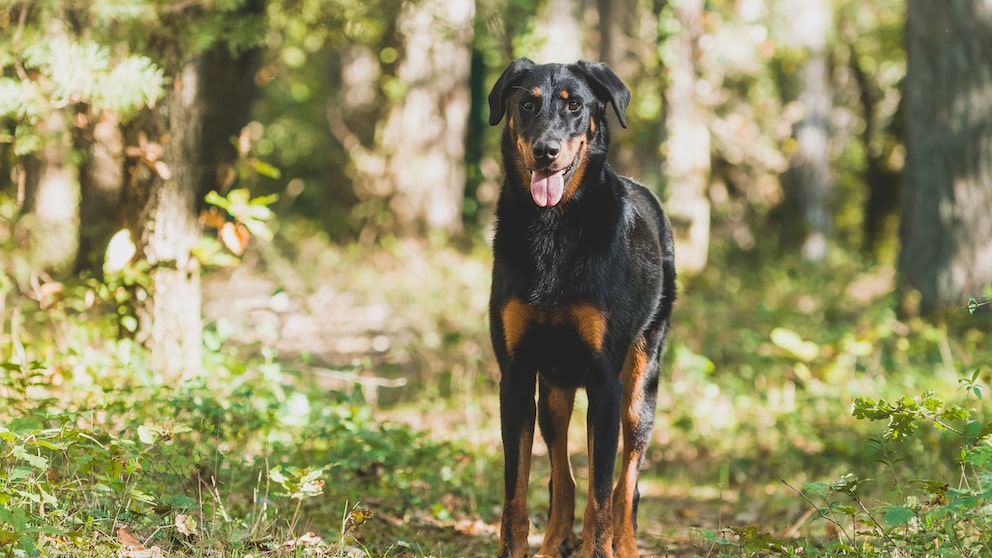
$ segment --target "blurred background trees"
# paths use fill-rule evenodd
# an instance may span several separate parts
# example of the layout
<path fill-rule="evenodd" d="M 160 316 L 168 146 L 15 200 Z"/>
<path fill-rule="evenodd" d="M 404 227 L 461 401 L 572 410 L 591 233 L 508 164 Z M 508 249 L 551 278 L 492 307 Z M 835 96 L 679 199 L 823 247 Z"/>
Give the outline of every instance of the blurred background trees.
<path fill-rule="evenodd" d="M 281 217 L 311 219 L 335 242 L 365 245 L 390 237 L 432 237 L 484 242 L 500 179 L 496 131 L 485 125 L 485 95 L 496 74 L 517 55 L 551 62 L 590 58 L 609 61 L 634 90 L 629 129 L 615 135 L 614 165 L 623 173 L 639 176 L 665 198 L 679 235 L 680 263 L 685 278 L 705 270 L 713 246 L 772 254 L 798 251 L 810 262 L 823 262 L 837 250 L 884 263 L 898 262 L 906 284 L 918 290 L 924 311 L 959 303 L 991 281 L 989 171 L 992 15 L 980 0 L 955 0 L 947 11 L 924 2 L 825 0 L 670 0 L 607 2 L 556 0 L 209 0 L 193 1 L 9 1 L 0 11 L 0 194 L 14 207 L 17 239 L 35 266 L 57 277 L 77 273 L 101 275 L 110 238 L 119 230 L 129 230 L 134 262 L 145 261 L 154 280 L 139 303 L 190 312 L 169 330 L 196 331 L 194 303 L 199 262 L 192 254 L 201 231 L 204 194 L 214 189 L 222 195 L 246 182 L 237 160 L 281 170 L 280 178 L 252 181 L 253 195 L 280 194 L 277 210 Z M 168 320 L 139 319 L 136 334 L 150 340 L 178 335 L 149 329 Z M 902 239 L 896 238 L 900 198 Z"/>
<path fill-rule="evenodd" d="M 360 501 L 398 519 L 375 524 L 373 553 L 391 554 L 428 532 L 416 518 L 495 521 L 498 489 L 488 485 L 499 444 L 493 367 L 486 321 L 491 215 L 502 182 L 497 129 L 488 125 L 487 93 L 504 66 L 517 55 L 541 61 L 606 60 L 633 90 L 626 130 L 613 123 L 612 164 L 662 196 L 677 230 L 681 286 L 647 476 L 643 532 L 659 552 L 672 553 L 673 527 L 714 526 L 707 549 L 740 524 L 794 533 L 806 504 L 780 485 L 862 470 L 921 512 L 908 530 L 925 524 L 949 492 L 944 481 L 923 492 L 915 479 L 971 480 L 963 474 L 960 443 L 941 428 L 898 454 L 850 417 L 854 397 L 924 405 L 934 388 L 978 414 L 988 366 L 992 291 L 992 14 L 985 0 L 7 0 L 0 2 L 0 353 L 0 502 L 0 549 L 18 539 L 26 556 L 34 544 L 113 539 L 122 520 L 142 528 L 142 539 L 190 544 L 166 525 L 188 513 L 227 527 L 233 551 L 199 550 L 198 554 L 254 554 L 306 531 L 341 524 L 341 504 Z M 917 533 L 926 544 L 970 530 L 988 534 L 984 492 L 958 524 Z M 469 439 L 469 453 L 422 444 L 408 428 L 384 428 L 379 420 L 408 422 L 438 440 Z M 327 497 L 296 500 L 294 482 L 323 475 Z M 267 477 L 291 511 L 275 514 L 258 491 Z M 959 425 L 970 447 L 989 430 L 975 421 Z M 711 513 L 680 506 L 687 494 L 701 495 Z M 268 522 L 281 528 L 246 536 L 244 530 Z M 446 555 L 433 546 L 417 546 L 416 555 Z M 851 515 L 859 539 L 868 517 Z M 474 543 L 492 552 L 485 528 Z M 24 538 L 27 515 L 37 537 Z M 48 528 L 62 518 L 66 536 Z M 122 476 L 122 462 L 142 469 Z M 460 538 L 450 555 L 467 554 Z M 736 492 L 739 514 L 726 511 Z"/>

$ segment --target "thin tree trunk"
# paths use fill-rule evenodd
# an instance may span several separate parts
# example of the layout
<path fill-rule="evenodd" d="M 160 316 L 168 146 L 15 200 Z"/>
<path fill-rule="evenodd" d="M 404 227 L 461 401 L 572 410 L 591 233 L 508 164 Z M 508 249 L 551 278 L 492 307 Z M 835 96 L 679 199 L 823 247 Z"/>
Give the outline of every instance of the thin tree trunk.
<path fill-rule="evenodd" d="M 79 195 L 74 172 L 69 162 L 71 144 L 64 114 L 60 111 L 53 111 L 37 128 L 37 132 L 45 137 L 43 149 L 26 156 L 23 161 L 24 177 L 24 196 L 17 228 L 17 234 L 35 266 L 49 270 L 68 271 L 76 251 L 76 238 L 78 222 L 77 208 Z"/>
<path fill-rule="evenodd" d="M 255 48 L 233 53 L 229 44 L 219 43 L 202 55 L 200 74 L 200 88 L 204 108 L 202 130 L 202 148 L 197 156 L 202 170 L 196 196 L 199 203 L 210 190 L 225 190 L 234 184 L 237 174 L 234 164 L 238 157 L 237 149 L 232 141 L 249 122 L 251 117 L 250 112 L 258 90 L 255 82 L 256 74 L 262 62 L 262 49 Z M 265 10 L 264 0 L 248 0 L 233 17 L 262 16 Z"/>
<path fill-rule="evenodd" d="M 671 218 L 679 252 L 676 262 L 680 272 L 691 275 L 701 272 L 707 264 L 710 232 L 710 206 L 708 191 L 711 167 L 711 139 L 704 108 L 699 103 L 694 92 L 697 79 L 696 62 L 696 44 L 702 33 L 702 20 L 704 5 L 702 0 L 677 0 L 676 15 L 681 25 L 681 32 L 677 37 L 677 55 L 673 66 L 669 68 L 669 86 L 665 92 L 666 110 L 665 172 L 668 184 L 666 207 Z"/>
<path fill-rule="evenodd" d="M 607 64 L 622 77 L 642 75 L 646 72 L 641 56 L 635 49 L 639 46 L 648 45 L 651 41 L 644 40 L 637 34 L 640 30 L 638 0 L 597 0 L 599 19 L 599 60 Z M 620 174 L 630 176 L 642 176 L 646 160 L 652 159 L 639 152 L 631 141 L 615 141 L 609 155 L 609 162 Z M 652 164 L 657 165 L 657 147 L 653 146 L 651 156 L 655 156 Z M 656 167 L 649 170 L 656 171 Z"/>
<path fill-rule="evenodd" d="M 864 125 L 860 138 L 866 159 L 866 166 L 863 172 L 863 177 L 868 193 L 863 208 L 864 214 L 862 251 L 871 256 L 877 255 L 880 243 L 889 231 L 895 231 L 894 224 L 898 217 L 901 181 L 898 172 L 892 170 L 886 162 L 889 153 L 874 146 L 879 142 L 876 137 L 878 133 L 877 111 L 881 96 L 877 82 L 863 68 L 857 51 L 852 47 L 850 54 L 850 65 L 853 76 L 858 87 Z"/>
<path fill-rule="evenodd" d="M 907 74 L 905 82 L 907 164 L 905 170 L 905 191 L 900 229 L 901 247 L 899 270 L 909 285 L 919 291 L 921 312 L 930 313 L 938 308 L 963 305 L 968 295 L 979 295 L 992 281 L 992 114 L 989 92 L 992 88 L 992 4 L 986 0 L 954 0 L 947 2 L 909 0 L 907 14 Z"/>
<path fill-rule="evenodd" d="M 431 0 L 416 4 L 408 3 L 399 15 L 398 30 L 403 39 L 403 55 L 395 76 L 406 88 L 405 95 L 395 103 L 387 117 L 382 138 L 382 152 L 385 162 L 385 180 L 394 187 L 390 204 L 399 232 L 416 234 L 433 229 L 451 234 L 460 231 L 465 182 L 464 158 L 466 129 L 469 110 L 468 85 L 471 54 L 470 43 L 474 5 L 463 0 Z"/>
<path fill-rule="evenodd" d="M 199 181 L 198 157 L 203 112 L 199 97 L 199 57 L 184 63 L 174 79 L 172 88 L 158 107 L 129 123 L 127 137 L 130 151 L 127 166 L 128 181 L 125 187 L 125 222 L 136 244 L 137 256 L 145 259 L 150 266 L 151 283 L 146 294 L 136 293 L 135 301 L 138 324 L 137 338 L 150 350 L 152 365 L 168 382 L 199 375 L 202 366 L 201 353 L 202 338 L 200 272 L 198 262 L 191 252 L 201 233 L 196 214 L 196 194 Z M 135 146 L 142 151 L 136 156 Z"/>
<path fill-rule="evenodd" d="M 80 208 L 79 239 L 75 265 L 76 273 L 87 272 L 96 277 L 102 277 L 103 267 L 107 247 L 111 238 L 123 225 L 121 212 L 124 160 L 123 138 L 118 116 L 113 113 L 105 112 L 98 115 L 81 114 L 80 118 L 86 117 L 88 121 L 85 127 L 75 129 L 74 142 L 75 148 L 88 154 L 79 168 Z"/>
<path fill-rule="evenodd" d="M 791 13 L 797 14 L 793 27 L 793 43 L 805 51 L 808 57 L 799 72 L 799 101 L 805 112 L 803 117 L 797 124 L 794 131 L 797 147 L 797 151 L 793 161 L 793 175 L 796 179 L 799 199 L 806 230 L 802 248 L 802 256 L 810 261 L 821 261 L 826 257 L 831 226 L 831 215 L 828 204 L 831 187 L 830 158 L 830 116 L 832 105 L 826 50 L 826 35 L 831 22 L 830 5 L 824 0 L 792 0 Z"/>
<path fill-rule="evenodd" d="M 583 49 L 585 43 L 581 23 L 581 3 L 574 0 L 548 0 L 543 8 L 537 15 L 539 27 L 542 31 L 543 41 L 537 51 L 534 62 L 541 63 L 571 63 L 586 56 Z"/>
<path fill-rule="evenodd" d="M 600 61 L 605 62 L 621 75 L 632 75 L 637 71 L 643 70 L 644 66 L 639 50 L 645 47 L 644 39 L 640 36 L 642 24 L 640 20 L 642 16 L 637 0 L 596 0 L 599 17 L 599 53 Z M 657 14 L 652 13 L 653 18 L 657 18 Z"/>

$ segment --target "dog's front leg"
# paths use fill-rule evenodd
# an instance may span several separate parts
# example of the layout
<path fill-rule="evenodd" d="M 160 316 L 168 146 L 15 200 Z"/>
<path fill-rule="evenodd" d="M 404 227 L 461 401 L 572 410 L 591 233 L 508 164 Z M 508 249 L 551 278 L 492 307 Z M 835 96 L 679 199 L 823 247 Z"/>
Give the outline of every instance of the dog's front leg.
<path fill-rule="evenodd" d="M 604 370 L 595 380 L 587 385 L 589 404 L 587 419 L 588 447 L 590 464 L 588 501 L 583 523 L 582 536 L 583 541 L 582 558 L 612 558 L 613 530 L 612 507 L 613 475 L 618 446 L 620 422 L 621 388 L 619 379 L 613 374 Z"/>
<path fill-rule="evenodd" d="M 523 558 L 528 552 L 529 517 L 527 507 L 527 497 L 536 410 L 534 399 L 536 376 L 535 371 L 526 371 L 509 365 L 503 372 L 500 384 L 500 394 L 501 424 L 504 454 L 504 502 L 501 524 L 499 552 L 499 558 Z"/>
<path fill-rule="evenodd" d="M 573 529 L 575 505 L 575 483 L 572 475 L 568 452 L 567 434 L 574 403 L 575 388 L 554 387 L 541 378 L 539 385 L 539 423 L 542 436 L 547 444 L 551 462 L 550 499 L 550 507 L 547 527 L 541 548 L 535 558 L 559 558 L 568 556 L 579 546 L 580 542 Z"/>

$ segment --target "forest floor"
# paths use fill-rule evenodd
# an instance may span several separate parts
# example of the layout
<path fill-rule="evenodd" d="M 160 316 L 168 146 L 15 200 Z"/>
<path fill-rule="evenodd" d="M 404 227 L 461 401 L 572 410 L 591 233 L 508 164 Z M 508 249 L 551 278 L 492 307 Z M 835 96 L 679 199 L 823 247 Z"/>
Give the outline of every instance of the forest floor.
<path fill-rule="evenodd" d="M 360 391 L 365 401 L 376 407 L 376 419 L 404 424 L 440 442 L 456 441 L 485 456 L 478 472 L 486 487 L 499 487 L 501 469 L 491 470 L 484 464 L 498 461 L 499 439 L 495 377 L 488 342 L 485 308 L 488 296 L 488 268 L 483 258 L 435 255 L 430 262 L 410 254 L 423 248 L 397 248 L 390 257 L 378 252 L 374 257 L 397 260 L 378 263 L 375 275 L 366 275 L 355 256 L 312 254 L 302 245 L 294 260 L 314 262 L 311 271 L 297 269 L 272 252 L 229 274 L 215 274 L 207 280 L 204 312 L 209 323 L 225 320 L 239 325 L 238 343 L 276 348 L 283 362 L 295 364 L 304 378 L 327 390 Z M 719 556 L 737 536 L 733 530 L 757 526 L 777 537 L 797 535 L 812 510 L 789 486 L 774 482 L 745 487 L 730 487 L 730 463 L 710 458 L 654 463 L 649 455 L 641 478 L 638 538 L 643 556 Z M 376 555 L 488 556 L 496 551 L 499 507 L 480 509 L 472 504 L 439 519 L 435 510 L 426 509 L 395 517 L 380 511 L 356 538 Z M 543 442 L 537 439 L 531 485 L 532 548 L 538 549 L 546 505 L 547 467 Z M 580 529 L 586 481 L 583 403 L 577 406 L 570 436 L 576 480 L 579 490 L 576 529 Z M 317 531 L 331 532 L 335 526 L 314 525 Z M 672 437 L 671 432 L 658 432 L 655 437 Z M 376 514 L 375 501 L 368 505 Z"/>

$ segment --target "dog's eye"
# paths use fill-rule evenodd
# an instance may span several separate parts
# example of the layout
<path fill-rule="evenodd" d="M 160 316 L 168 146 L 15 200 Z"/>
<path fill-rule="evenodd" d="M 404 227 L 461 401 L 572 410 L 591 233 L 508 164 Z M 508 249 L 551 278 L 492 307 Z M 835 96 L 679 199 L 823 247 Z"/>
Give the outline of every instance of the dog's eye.
<path fill-rule="evenodd" d="M 529 112 L 534 110 L 534 103 L 535 102 L 527 100 L 529 101 L 525 101 L 521 104 L 521 108 L 525 111 Z"/>
<path fill-rule="evenodd" d="M 570 100 L 568 103 L 568 110 L 574 112 L 579 110 L 581 106 L 581 105 L 578 101 L 574 100 Z"/>

